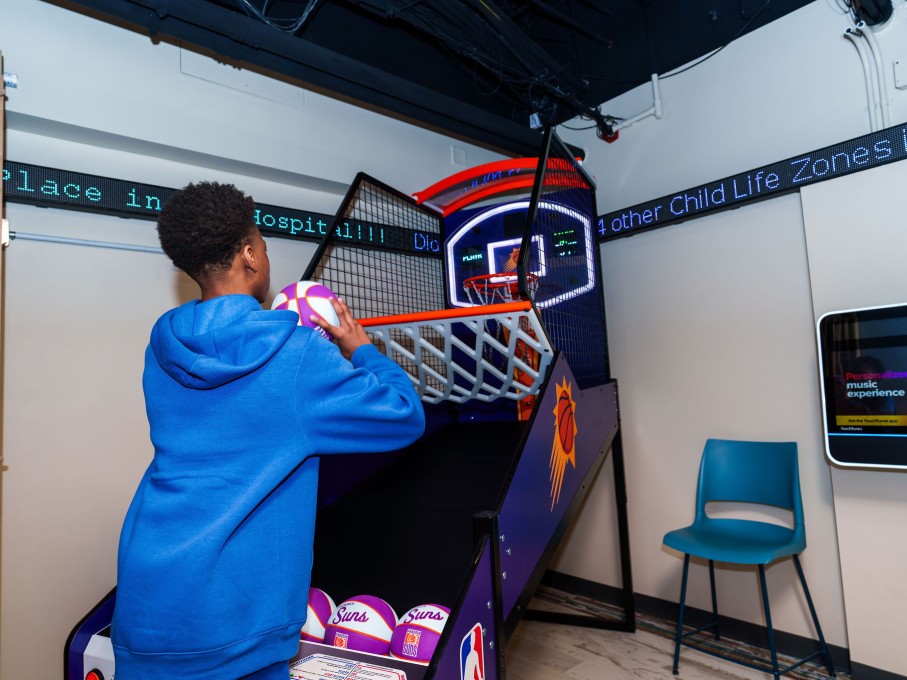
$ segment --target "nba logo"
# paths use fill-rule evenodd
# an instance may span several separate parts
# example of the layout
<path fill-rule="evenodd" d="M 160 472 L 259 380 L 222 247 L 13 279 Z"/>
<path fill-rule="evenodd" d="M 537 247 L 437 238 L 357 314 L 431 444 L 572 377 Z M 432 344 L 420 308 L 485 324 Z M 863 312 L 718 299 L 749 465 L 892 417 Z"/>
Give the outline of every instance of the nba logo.
<path fill-rule="evenodd" d="M 482 625 L 477 623 L 464 638 L 461 643 L 460 654 L 460 658 L 461 680 L 485 680 L 484 665 L 483 640 Z"/>
<path fill-rule="evenodd" d="M 347 648 L 349 635 L 345 633 L 335 632 L 333 643 L 333 647 L 343 648 Z"/>

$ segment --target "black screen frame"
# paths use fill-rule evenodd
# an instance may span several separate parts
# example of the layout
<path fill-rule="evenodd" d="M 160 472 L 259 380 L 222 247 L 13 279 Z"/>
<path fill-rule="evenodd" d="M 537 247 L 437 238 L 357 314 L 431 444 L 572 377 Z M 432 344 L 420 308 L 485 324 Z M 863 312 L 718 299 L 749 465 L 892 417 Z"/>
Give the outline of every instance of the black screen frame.
<path fill-rule="evenodd" d="M 828 312 L 818 320 L 817 325 L 826 456 L 835 465 L 883 469 L 907 469 L 907 394 L 907 363 L 872 369 L 874 373 L 841 373 L 847 357 L 864 357 L 868 354 L 901 350 L 907 357 L 907 304 L 894 305 Z M 871 410 L 864 420 L 849 407 L 842 405 L 842 382 L 845 396 L 861 391 L 865 394 L 880 394 L 892 399 L 892 411 L 887 415 Z M 903 328 L 898 332 L 872 332 L 873 328 Z"/>

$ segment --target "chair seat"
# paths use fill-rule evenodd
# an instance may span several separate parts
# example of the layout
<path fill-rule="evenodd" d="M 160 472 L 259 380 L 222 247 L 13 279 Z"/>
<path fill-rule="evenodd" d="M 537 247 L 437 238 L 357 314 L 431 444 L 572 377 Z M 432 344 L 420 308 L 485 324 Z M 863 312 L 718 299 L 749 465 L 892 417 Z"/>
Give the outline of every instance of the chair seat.
<path fill-rule="evenodd" d="M 745 564 L 768 564 L 781 557 L 798 554 L 805 549 L 805 540 L 797 538 L 793 529 L 769 523 L 749 520 L 718 518 L 706 518 L 687 527 L 669 532 L 664 536 L 663 543 L 669 547 L 697 557 L 718 561 Z"/>

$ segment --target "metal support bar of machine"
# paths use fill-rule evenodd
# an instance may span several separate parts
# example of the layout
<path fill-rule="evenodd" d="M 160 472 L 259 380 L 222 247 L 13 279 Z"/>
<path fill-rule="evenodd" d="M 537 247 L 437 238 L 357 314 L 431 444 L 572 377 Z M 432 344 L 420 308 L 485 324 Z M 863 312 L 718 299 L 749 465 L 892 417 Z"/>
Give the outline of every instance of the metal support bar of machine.
<path fill-rule="evenodd" d="M 482 534 L 487 534 L 490 538 L 489 549 L 491 550 L 492 566 L 493 617 L 495 630 L 491 640 L 498 642 L 497 647 L 493 649 L 498 680 L 505 680 L 506 676 L 504 660 L 504 653 L 505 649 L 504 640 L 503 588 L 501 566 L 501 552 L 500 545 L 502 538 L 499 534 L 498 512 L 482 512 L 474 515 L 474 533 L 477 537 Z"/>
<path fill-rule="evenodd" d="M 527 609 L 524 614 L 524 619 L 553 623 L 627 632 L 636 632 L 636 612 L 632 578 L 627 507 L 627 497 L 623 450 L 619 424 L 611 446 L 614 474 L 614 487 L 617 511 L 619 549 L 622 574 L 621 605 L 624 611 L 624 618 L 620 620 L 583 615 Z"/>

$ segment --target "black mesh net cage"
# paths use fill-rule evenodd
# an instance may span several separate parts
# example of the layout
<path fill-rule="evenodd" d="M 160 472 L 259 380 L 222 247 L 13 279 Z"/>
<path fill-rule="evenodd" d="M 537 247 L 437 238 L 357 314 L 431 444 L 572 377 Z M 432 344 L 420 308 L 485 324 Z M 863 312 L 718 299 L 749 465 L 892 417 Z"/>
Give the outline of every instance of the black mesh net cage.
<path fill-rule="evenodd" d="M 564 353 L 580 388 L 584 389 L 602 384 L 610 379 L 599 248 L 595 238 L 597 218 L 594 183 L 567 147 L 553 131 L 549 130 L 540 156 L 517 270 L 523 295 L 531 296 L 553 347 Z M 533 272 L 543 273 L 533 281 Z"/>
<path fill-rule="evenodd" d="M 441 216 L 437 211 L 420 206 L 410 197 L 363 173 L 359 173 L 350 187 L 330 227 L 301 278 L 323 283 L 345 301 L 354 318 L 361 319 L 410 314 L 445 309 L 443 268 L 440 250 Z M 429 364 L 431 371 L 445 375 L 450 368 L 439 357 L 420 354 L 420 360 Z M 415 349 L 411 339 L 401 330 L 391 330 L 393 341 L 411 350 Z M 420 369 L 411 362 L 403 368 L 416 376 Z M 433 344 L 442 345 L 441 338 L 431 338 L 432 330 L 423 332 Z M 384 353 L 382 340 L 372 339 Z"/>
<path fill-rule="evenodd" d="M 525 220 L 517 268 L 514 296 L 532 300 L 552 347 L 565 354 L 580 390 L 602 384 L 609 379 L 608 360 L 599 253 L 595 238 L 596 211 L 593 181 L 553 131 L 546 132 Z M 355 319 L 416 314 L 447 308 L 441 213 L 361 172 L 351 185 L 327 233 L 301 278 L 322 282 L 346 301 Z M 438 375 L 450 373 L 444 359 L 420 353 Z M 393 341 L 411 347 L 405 331 L 393 331 Z M 422 333 L 431 339 L 432 329 L 424 326 Z M 417 366 L 403 365 L 415 375 Z M 374 340 L 383 352 L 381 340 Z"/>
<path fill-rule="evenodd" d="M 361 172 L 349 189 L 335 217 L 332 225 L 313 257 L 302 278 L 320 281 L 344 299 L 356 319 L 415 313 L 443 309 L 445 305 L 442 278 L 442 264 L 438 243 L 441 231 L 439 213 L 416 204 L 410 197 Z"/>

